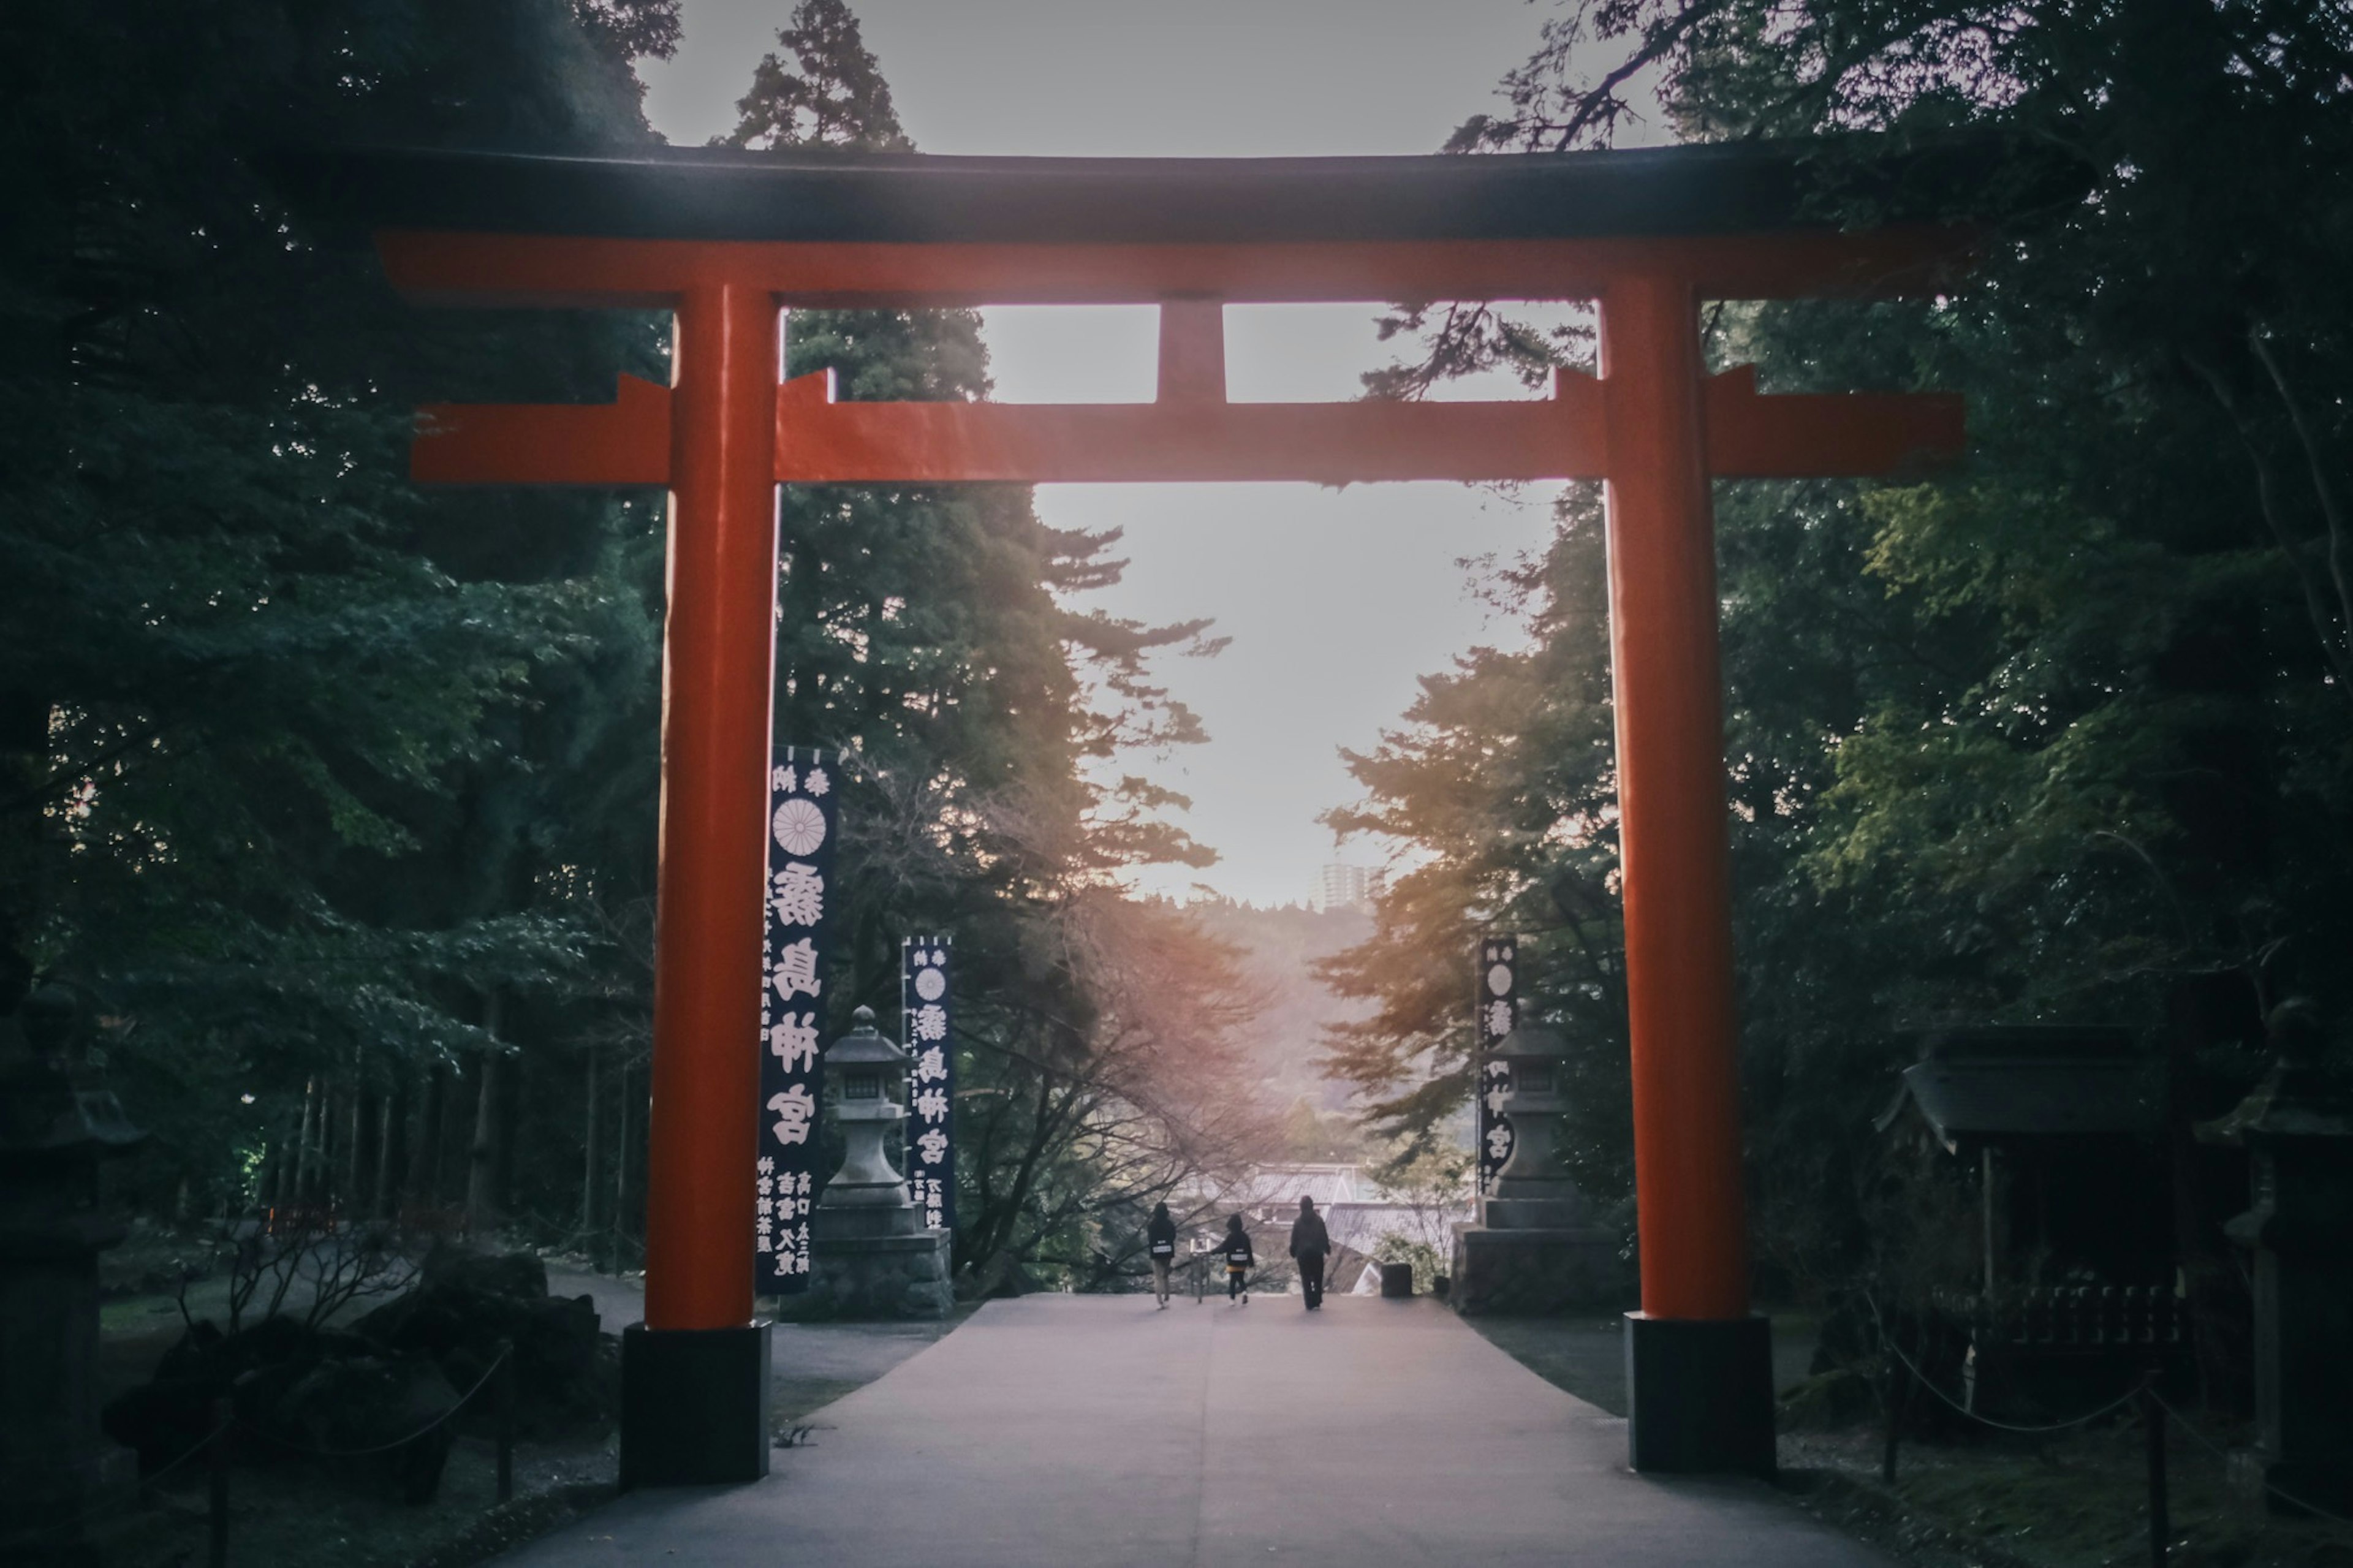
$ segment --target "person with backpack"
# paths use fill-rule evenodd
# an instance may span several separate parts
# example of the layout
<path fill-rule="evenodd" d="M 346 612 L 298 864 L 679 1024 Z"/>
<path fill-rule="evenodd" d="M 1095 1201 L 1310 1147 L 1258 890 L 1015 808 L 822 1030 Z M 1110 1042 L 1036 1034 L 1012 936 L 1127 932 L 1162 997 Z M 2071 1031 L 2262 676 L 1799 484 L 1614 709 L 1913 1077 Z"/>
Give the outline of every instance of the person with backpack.
<path fill-rule="evenodd" d="M 1165 1202 L 1156 1203 L 1147 1226 L 1147 1248 L 1159 1310 L 1166 1310 L 1169 1303 L 1171 1275 L 1176 1247 L 1176 1228 Z"/>
<path fill-rule="evenodd" d="M 1291 1229 L 1289 1253 L 1298 1265 L 1306 1311 L 1318 1310 L 1322 1305 L 1324 1265 L 1331 1245 L 1326 1228 L 1310 1195 L 1300 1198 L 1301 1214 Z"/>
<path fill-rule="evenodd" d="M 1237 1214 L 1230 1216 L 1222 1246 L 1228 1269 L 1229 1306 L 1238 1299 L 1241 1304 L 1248 1305 L 1248 1273 L 1255 1261 L 1253 1247 L 1245 1228 L 1242 1216 Z"/>

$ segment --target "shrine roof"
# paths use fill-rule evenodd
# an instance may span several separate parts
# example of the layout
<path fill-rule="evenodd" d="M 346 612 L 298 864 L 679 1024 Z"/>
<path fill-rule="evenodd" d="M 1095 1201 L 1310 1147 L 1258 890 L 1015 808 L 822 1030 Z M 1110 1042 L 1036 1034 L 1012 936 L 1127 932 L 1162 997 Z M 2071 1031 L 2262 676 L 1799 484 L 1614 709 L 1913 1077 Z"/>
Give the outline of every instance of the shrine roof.
<path fill-rule="evenodd" d="M 973 157 L 814 150 L 658 149 L 606 156 L 388 148 L 334 148 L 284 152 L 271 161 L 276 177 L 306 210 L 368 228 L 721 241 L 1109 244 L 1531 239 L 1737 234 L 1831 226 L 1862 202 L 1874 222 L 1949 220 L 2062 193 L 1988 142 L 1961 142 L 1897 153 L 1858 136 L 1804 142 L 1736 142 L 1549 154 L 1222 159 Z"/>
<path fill-rule="evenodd" d="M 1903 1087 L 1875 1124 L 1885 1131 L 1911 1102 L 1946 1147 L 2024 1139 L 2153 1135 L 2161 1126 L 2163 1083 L 2161 1067 L 2126 1029 L 2086 1026 L 1994 1026 L 1936 1031 L 1922 1039 L 1922 1059 L 1902 1074 Z"/>

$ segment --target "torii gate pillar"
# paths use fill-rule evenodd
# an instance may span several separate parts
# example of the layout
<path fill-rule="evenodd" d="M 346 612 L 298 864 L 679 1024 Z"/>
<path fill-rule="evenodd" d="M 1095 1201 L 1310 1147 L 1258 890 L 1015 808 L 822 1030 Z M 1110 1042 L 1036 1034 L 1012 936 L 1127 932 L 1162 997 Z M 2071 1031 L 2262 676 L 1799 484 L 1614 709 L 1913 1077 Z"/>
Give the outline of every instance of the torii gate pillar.
<path fill-rule="evenodd" d="M 1201 162 L 747 155 L 703 152 L 612 160 L 461 153 L 335 153 L 290 172 L 324 205 L 363 209 L 395 284 L 421 301 L 672 309 L 678 319 L 672 388 L 626 378 L 610 405 L 428 408 L 412 468 L 424 482 L 667 485 L 671 492 L 646 1321 L 624 1337 L 624 1484 L 745 1480 L 766 1470 L 766 1331 L 753 1320 L 752 1226 L 765 785 L 773 672 L 776 483 L 1601 479 L 1607 501 L 1642 1305 L 1627 1324 L 1630 1458 L 1638 1469 L 1770 1471 L 1773 1446 L 1768 1326 L 1750 1310 L 1742 1176 L 1711 479 L 1884 474 L 1961 449 L 1960 402 L 1938 395 L 1760 395 L 1750 370 L 1704 375 L 1696 325 L 1700 300 L 1890 294 L 1926 287 L 1966 242 L 1948 228 L 1832 231 L 1806 216 L 1807 150 L 1740 145 L 1561 156 Z M 1595 300 L 1601 309 L 1601 376 L 1560 373 L 1549 399 L 1484 404 L 1230 405 L 1223 389 L 1222 301 Z M 778 311 L 788 305 L 898 309 L 1020 303 L 1155 303 L 1163 309 L 1161 396 L 1155 405 L 1063 406 L 837 402 L 828 374 L 779 384 Z M 1925 183 L 1945 196 L 1971 171 L 1923 156 L 1873 166 L 1881 191 Z"/>
<path fill-rule="evenodd" d="M 1769 1322 L 1750 1311 L 1737 1066 L 1715 542 L 1696 306 L 1687 281 L 1654 274 L 1619 281 L 1600 300 L 1601 369 L 1609 414 L 1611 459 L 1605 492 L 1641 1310 L 1627 1315 L 1624 1342 L 1630 1459 L 1636 1469 L 1772 1471 L 1775 1467 Z"/>

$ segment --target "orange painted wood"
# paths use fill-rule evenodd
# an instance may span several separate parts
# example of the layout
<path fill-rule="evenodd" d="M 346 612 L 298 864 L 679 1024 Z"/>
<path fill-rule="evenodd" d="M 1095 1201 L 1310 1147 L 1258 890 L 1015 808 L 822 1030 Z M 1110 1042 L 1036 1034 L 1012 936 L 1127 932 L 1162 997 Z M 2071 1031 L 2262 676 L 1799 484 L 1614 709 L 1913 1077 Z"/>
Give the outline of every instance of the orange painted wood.
<path fill-rule="evenodd" d="M 1690 286 L 1667 278 L 1626 281 L 1601 300 L 1601 343 L 1612 452 L 1606 502 L 1641 1305 L 1646 1314 L 1665 1319 L 1723 1320 L 1746 1317 L 1749 1305 L 1730 918 L 1728 851 L 1714 541 L 1696 306 Z"/>
<path fill-rule="evenodd" d="M 1703 389 L 1707 472 L 1715 477 L 1750 479 L 1891 475 L 1959 458 L 1965 447 L 1965 400 L 1955 394 L 1758 395 L 1755 366 L 1739 366 L 1705 380 Z"/>
<path fill-rule="evenodd" d="M 745 1325 L 752 1319 L 758 1026 L 775 635 L 777 533 L 773 451 L 780 321 L 774 300 L 758 287 L 723 283 L 689 291 L 677 309 L 669 572 L 664 644 L 660 814 L 648 1191 L 646 1325 L 652 1330 L 698 1330 Z"/>
<path fill-rule="evenodd" d="M 411 447 L 411 476 L 417 482 L 437 484 L 660 485 L 668 483 L 671 464 L 671 389 L 626 374 L 619 378 L 616 403 L 601 405 L 427 405 L 420 412 L 422 426 Z"/>
<path fill-rule="evenodd" d="M 1753 235 L 1507 241 L 1352 242 L 1230 245 L 920 245 L 657 240 L 388 230 L 376 235 L 376 247 L 395 287 L 423 303 L 492 306 L 667 306 L 687 289 L 729 279 L 768 290 L 786 307 L 958 307 L 994 303 L 1153 303 L 1187 298 L 1239 302 L 1596 299 L 1620 278 L 1667 276 L 1684 280 L 1698 298 L 1884 297 L 1936 289 L 1964 264 L 1973 238 L 1957 228 L 1909 227 L 1855 233 L 1798 230 Z"/>
<path fill-rule="evenodd" d="M 761 876 L 773 660 L 776 482 L 1499 479 L 1597 477 L 1606 479 L 1643 1309 L 1653 1317 L 1720 1321 L 1748 1311 L 1710 478 L 1891 473 L 1961 449 L 1961 404 L 1941 396 L 1758 396 L 1753 370 L 1703 376 L 1695 321 L 1700 299 L 1892 294 L 1936 287 L 1967 252 L 1966 236 L 1926 229 L 1639 239 L 1175 246 L 745 244 L 387 232 L 378 245 L 394 282 L 417 299 L 454 303 L 675 307 L 675 391 L 625 377 L 610 406 L 430 407 L 412 460 L 418 479 L 445 483 L 668 483 L 672 487 L 646 1321 L 660 1330 L 729 1327 L 749 1319 Z M 1219 301 L 1598 299 L 1601 308 L 1603 379 L 1562 374 L 1549 399 L 1508 403 L 1228 405 Z M 1161 401 L 1148 406 L 835 403 L 829 375 L 776 385 L 778 305 L 923 306 L 1124 301 L 1163 304 Z"/>
<path fill-rule="evenodd" d="M 1333 485 L 1388 480 L 1507 481 L 1606 478 L 1610 465 L 1600 383 L 1562 372 L 1553 399 L 1502 402 L 1229 405 L 1207 396 L 1212 380 L 1162 377 L 1173 395 L 1158 405 L 1029 405 L 954 403 L 835 403 L 828 373 L 791 381 L 776 395 L 776 479 L 797 483 L 883 483 L 1294 480 Z M 426 484 L 665 484 L 670 471 L 670 392 L 635 377 L 622 377 L 617 403 L 606 405 L 430 405 L 412 455 L 412 477 Z M 1716 478 L 1757 478 L 1887 474 L 1960 452 L 1963 417 L 1958 397 L 1913 395 L 1757 395 L 1753 370 L 1743 367 L 1705 383 L 1707 466 Z"/>
<path fill-rule="evenodd" d="M 1565 458 L 1581 472 L 1599 473 L 1604 455 L 1599 394 L 1588 378 L 1566 386 L 1564 399 L 1499 403 L 1386 403 L 1236 405 L 1189 401 L 1143 405 L 1049 405 L 831 402 L 830 376 L 821 373 L 788 382 L 777 403 L 777 478 L 787 482 L 1055 482 L 1298 480 L 1328 484 L 1408 479 L 1538 479 L 1557 474 Z"/>
<path fill-rule="evenodd" d="M 1222 302 L 1212 300 L 1172 300 L 1161 303 L 1156 397 L 1160 403 L 1222 404 L 1228 400 Z"/>

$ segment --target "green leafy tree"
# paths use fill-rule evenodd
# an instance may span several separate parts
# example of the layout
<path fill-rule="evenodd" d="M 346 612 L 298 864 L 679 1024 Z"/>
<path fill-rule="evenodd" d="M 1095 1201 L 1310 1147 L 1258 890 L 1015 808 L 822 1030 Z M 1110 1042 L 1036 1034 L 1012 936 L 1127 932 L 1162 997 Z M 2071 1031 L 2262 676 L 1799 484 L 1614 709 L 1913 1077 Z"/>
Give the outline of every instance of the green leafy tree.
<path fill-rule="evenodd" d="M 148 1178 L 224 1201 L 248 1194 L 256 1157 L 281 1196 L 357 1184 L 357 1126 L 381 1144 L 391 1095 L 417 1065 L 484 1051 L 487 997 L 564 985 L 585 954 L 579 922 L 541 898 L 512 853 L 536 806 L 507 792 L 596 725 L 585 712 L 646 672 L 612 655 L 645 624 L 628 543 L 646 521 L 600 500 L 424 498 L 402 479 L 409 411 L 420 395 L 501 386 L 525 366 L 562 396 L 590 363 L 628 353 L 612 330 L 569 320 L 427 327 L 389 294 L 371 258 L 321 243 L 263 172 L 272 148 L 327 142 L 432 141 L 554 151 L 645 140 L 621 47 L 550 0 L 478 5 L 387 0 L 313 7 L 116 5 L 11 14 L 4 41 L 12 217 L 6 238 L 5 513 L 0 523 L 0 665 L 9 721 L 0 825 L 0 942 L 16 964 L 88 997 L 132 1112 L 164 1135 Z"/>
<path fill-rule="evenodd" d="M 1834 1279 L 1866 1257 L 1867 1122 L 1908 1054 L 1899 1032 L 1924 1022 L 2094 1018 L 2135 1023 L 2174 1052 L 2176 1139 L 2244 1088 L 2263 1045 L 2260 1016 L 2289 997 L 2306 997 L 2341 1061 L 2347 1051 L 2348 812 L 2345 480 L 2353 421 L 2322 389 L 2348 354 L 2340 255 L 2353 202 L 2347 88 L 2353 29 L 2336 9 L 2267 4 L 2001 5 L 1642 2 L 1560 5 L 1534 59 L 1506 81 L 1510 111 L 1465 123 L 1454 150 L 1594 147 L 1648 118 L 1691 140 L 1873 131 L 1888 147 L 1973 133 L 2034 155 L 2055 150 L 2084 171 L 2085 197 L 2017 210 L 1989 232 L 1978 280 L 1949 299 L 1917 304 L 1726 306 L 1708 312 L 1711 359 L 1760 363 L 1769 390 L 1944 387 L 1969 397 L 1970 459 L 1925 482 L 1719 486 L 1717 524 L 1750 1166 L 1765 1263 L 1786 1281 Z M 1505 707 L 1518 671 L 1482 654 L 1429 693 L 1379 759 L 1451 758 L 1463 786 L 1360 763 L 1367 801 L 1335 820 L 1396 835 L 1430 858 L 1396 883 L 1382 921 L 1462 952 L 1470 916 L 1535 929 L 1539 965 L 1560 948 L 1527 898 L 1585 811 L 1609 815 L 1606 730 L 1587 749 L 1517 748 L 1535 700 Z M 1402 948 L 1362 973 L 1383 1003 L 1382 1023 L 1339 1048 L 1385 1109 L 1433 1124 L 1466 1089 L 1445 983 L 1411 967 Z M 1599 550 L 1528 600 L 1536 648 L 1599 645 Z M 1520 354 L 1490 321 L 1419 321 L 1430 357 L 1388 378 L 1410 394 L 1420 373 Z M 2215 1215 L 2189 1200 L 2177 1219 L 2194 1294 L 2224 1288 Z M 1599 802 L 1514 815 L 1549 766 L 1568 770 Z M 1548 1013 L 1581 982 L 1543 972 L 1533 987 Z M 1606 1067 L 1616 1041 L 1580 1023 L 1570 1037 Z M 1458 796 L 1475 793 L 1484 837 L 1461 827 Z"/>

